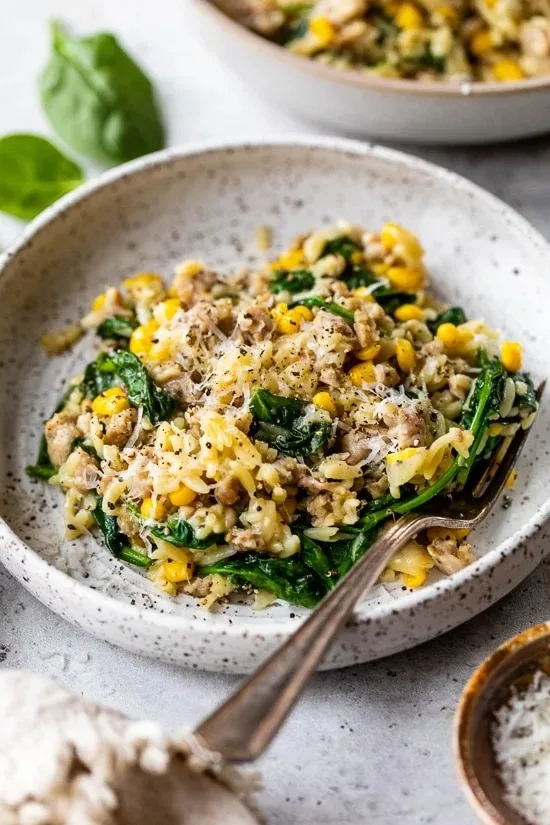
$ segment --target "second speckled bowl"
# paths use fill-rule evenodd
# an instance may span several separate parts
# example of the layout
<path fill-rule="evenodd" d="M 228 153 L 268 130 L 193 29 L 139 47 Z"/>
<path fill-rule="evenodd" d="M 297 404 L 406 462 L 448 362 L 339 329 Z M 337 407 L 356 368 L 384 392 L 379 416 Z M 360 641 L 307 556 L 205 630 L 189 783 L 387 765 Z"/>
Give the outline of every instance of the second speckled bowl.
<path fill-rule="evenodd" d="M 83 341 L 69 354 L 49 360 L 38 346 L 38 335 L 82 316 L 94 295 L 135 271 L 155 270 L 168 275 L 182 257 L 201 257 L 222 268 L 254 256 L 252 240 L 259 225 L 268 224 L 273 228 L 275 249 L 286 244 L 295 233 L 344 217 L 372 228 L 394 219 L 418 233 L 427 251 L 427 266 L 441 295 L 525 343 L 525 361 L 537 379 L 547 372 L 550 335 L 548 323 L 550 247 L 523 219 L 499 201 L 457 175 L 406 155 L 345 140 L 294 137 L 241 145 L 193 146 L 153 155 L 110 172 L 63 199 L 32 223 L 0 270 L 0 412 L 2 472 L 0 476 L 1 561 L 45 604 L 83 629 L 140 653 L 195 667 L 240 672 L 250 670 L 292 632 L 304 612 L 282 603 L 255 613 L 248 605 L 232 605 L 213 615 L 203 611 L 189 598 L 168 599 L 137 571 L 118 562 L 93 538 L 72 543 L 62 540 L 61 496 L 56 489 L 29 481 L 22 468 L 34 458 L 43 419 L 50 413 L 65 381 L 86 363 L 90 343 Z M 380 586 L 357 607 L 355 617 L 327 656 L 323 667 L 332 668 L 366 661 L 416 645 L 469 619 L 504 595 L 533 569 L 550 547 L 536 534 L 549 511 L 550 493 L 546 469 L 550 410 L 544 407 L 519 463 L 519 480 L 510 509 L 497 508 L 474 537 L 479 561 L 448 579 L 434 580 L 416 592 Z"/>

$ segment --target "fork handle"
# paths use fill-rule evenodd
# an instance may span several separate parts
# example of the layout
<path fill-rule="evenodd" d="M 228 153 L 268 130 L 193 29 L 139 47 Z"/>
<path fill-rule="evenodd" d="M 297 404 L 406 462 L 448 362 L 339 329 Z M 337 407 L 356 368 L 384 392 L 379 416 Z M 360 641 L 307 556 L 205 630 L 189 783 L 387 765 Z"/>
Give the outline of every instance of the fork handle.
<path fill-rule="evenodd" d="M 426 519 L 412 515 L 406 515 L 385 526 L 367 552 L 294 633 L 221 707 L 199 725 L 195 733 L 207 748 L 220 754 L 226 760 L 236 762 L 251 761 L 260 756 L 276 734 L 315 671 L 323 656 L 364 592 L 374 585 L 393 553 L 411 537 L 424 528 Z"/>

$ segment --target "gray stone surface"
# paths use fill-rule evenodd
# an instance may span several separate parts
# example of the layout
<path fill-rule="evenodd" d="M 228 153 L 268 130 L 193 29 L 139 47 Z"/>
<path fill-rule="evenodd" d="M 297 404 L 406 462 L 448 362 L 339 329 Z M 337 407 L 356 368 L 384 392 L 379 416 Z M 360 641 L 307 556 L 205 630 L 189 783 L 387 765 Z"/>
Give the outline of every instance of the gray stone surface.
<path fill-rule="evenodd" d="M 550 562 L 546 562 L 515 592 L 480 617 L 448 635 L 409 652 L 369 665 L 318 676 L 261 765 L 266 784 L 261 800 L 271 825 L 360 825 L 370 822 L 385 825 L 473 825 L 474 820 L 455 781 L 450 743 L 453 712 L 463 684 L 473 669 L 496 645 L 521 629 L 549 617 Z M 0 134 L 15 131 L 49 132 L 36 95 L 36 76 L 47 52 L 47 19 L 58 17 L 82 33 L 102 28 L 115 31 L 148 68 L 161 93 L 171 144 L 195 140 L 315 130 L 269 108 L 233 79 L 193 39 L 185 18 L 185 0 L 88 0 L 84 3 L 56 0 L 3 0 L 0 33 Z M 27 668 L 51 675 L 77 694 L 110 704 L 136 716 L 151 716 L 170 728 L 191 727 L 235 687 L 237 678 L 183 670 L 140 658 L 85 635 L 46 610 L 0 568 L 0 662 L 2 666 Z M 456 150 L 409 148 L 415 153 L 459 171 L 503 198 L 550 237 L 550 190 L 546 173 L 550 159 L 550 139 L 498 147 Z M 18 221 L 0 219 L 0 248 L 10 244 L 22 228 Z"/>

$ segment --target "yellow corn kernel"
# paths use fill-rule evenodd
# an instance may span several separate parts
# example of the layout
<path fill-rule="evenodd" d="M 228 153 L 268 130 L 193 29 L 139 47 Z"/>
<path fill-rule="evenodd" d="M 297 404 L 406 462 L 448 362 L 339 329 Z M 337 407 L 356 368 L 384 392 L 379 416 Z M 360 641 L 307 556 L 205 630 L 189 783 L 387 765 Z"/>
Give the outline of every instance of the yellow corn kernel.
<path fill-rule="evenodd" d="M 396 343 L 396 355 L 398 364 L 401 370 L 407 372 L 413 370 L 416 363 L 416 354 L 412 345 L 407 339 L 398 339 Z"/>
<path fill-rule="evenodd" d="M 425 315 L 424 311 L 418 306 L 414 304 L 404 304 L 397 308 L 394 314 L 396 319 L 403 322 L 414 320 L 424 321 Z"/>
<path fill-rule="evenodd" d="M 523 360 L 522 351 L 522 347 L 520 343 L 511 341 L 507 341 L 502 344 L 500 349 L 500 353 L 503 366 L 510 372 L 516 372 L 521 369 Z"/>
<path fill-rule="evenodd" d="M 190 581 L 194 572 L 194 564 L 190 555 L 188 562 L 174 561 L 168 561 L 164 562 L 163 570 L 165 578 L 172 583 L 177 583 L 185 581 Z"/>
<path fill-rule="evenodd" d="M 432 542 L 437 539 L 442 539 L 455 538 L 458 540 L 462 540 L 470 533 L 470 529 L 466 528 L 455 528 L 435 527 L 427 528 L 427 536 L 430 542 Z"/>
<path fill-rule="evenodd" d="M 313 404 L 318 407 L 328 412 L 331 416 L 335 416 L 337 413 L 337 408 L 335 403 L 332 397 L 328 391 L 322 391 L 315 394 L 312 399 Z"/>
<path fill-rule="evenodd" d="M 348 374 L 352 382 L 355 386 L 360 387 L 366 384 L 376 382 L 376 377 L 374 367 L 371 362 L 363 362 L 365 363 L 358 364 L 351 368 Z"/>
<path fill-rule="evenodd" d="M 422 14 L 416 6 L 408 2 L 404 2 L 399 5 L 395 18 L 395 22 L 399 28 L 406 29 L 419 29 L 422 25 Z"/>
<path fill-rule="evenodd" d="M 304 322 L 312 321 L 313 317 L 313 313 L 308 307 L 302 306 L 297 306 L 282 313 L 276 320 L 277 327 L 280 332 L 284 334 L 291 334 L 297 332 Z"/>
<path fill-rule="evenodd" d="M 381 350 L 381 344 L 377 342 L 373 344 L 369 347 L 363 348 L 356 353 L 357 358 L 362 361 L 372 361 L 377 357 Z"/>
<path fill-rule="evenodd" d="M 169 298 L 158 305 L 162 312 L 166 320 L 171 320 L 177 313 L 181 308 L 181 304 L 178 298 Z"/>
<path fill-rule="evenodd" d="M 456 325 L 451 323 L 442 323 L 437 330 L 436 337 L 439 339 L 446 349 L 456 349 L 462 342 L 460 331 Z"/>
<path fill-rule="evenodd" d="M 358 265 L 364 262 L 364 253 L 360 250 L 354 250 L 350 257 L 350 262 L 354 265 Z"/>
<path fill-rule="evenodd" d="M 111 416 L 124 410 L 129 408 L 130 404 L 123 390 L 119 387 L 112 387 L 107 389 L 92 401 L 92 409 L 93 413 L 99 416 Z"/>
<path fill-rule="evenodd" d="M 424 278 L 422 270 L 418 268 L 412 268 L 401 266 L 390 266 L 386 272 L 386 276 L 394 288 L 408 291 L 417 289 L 421 287 Z"/>
<path fill-rule="evenodd" d="M 487 54 L 493 50 L 493 39 L 491 31 L 487 29 L 483 29 L 474 33 L 470 40 L 469 45 L 471 52 L 478 57 Z"/>
<path fill-rule="evenodd" d="M 417 588 L 421 586 L 425 581 L 427 577 L 427 570 L 424 569 L 413 575 L 405 573 L 402 574 L 402 580 L 404 585 L 409 588 Z"/>
<path fill-rule="evenodd" d="M 407 248 L 411 255 L 419 259 L 423 257 L 423 248 L 415 235 L 411 232 L 395 222 L 388 222 L 382 228 L 380 232 L 380 238 L 383 244 L 387 249 L 392 250 L 398 244 Z"/>
<path fill-rule="evenodd" d="M 145 291 L 155 291 L 163 289 L 163 282 L 160 275 L 153 273 L 141 273 L 137 275 L 126 279 L 123 282 L 124 287 L 129 291 L 133 293 Z"/>
<path fill-rule="evenodd" d="M 309 29 L 322 47 L 326 47 L 334 40 L 335 34 L 335 30 L 333 25 L 329 19 L 325 17 L 317 17 L 312 19 L 309 24 Z"/>
<path fill-rule="evenodd" d="M 158 321 L 152 320 L 147 323 L 136 328 L 132 333 L 129 344 L 129 348 L 132 353 L 140 357 L 145 357 L 150 351 L 152 344 L 152 338 L 159 326 Z"/>
<path fill-rule="evenodd" d="M 169 494 L 169 499 L 172 504 L 177 507 L 186 506 L 191 504 L 197 496 L 197 493 L 184 484 L 182 484 L 177 490 Z"/>
<path fill-rule="evenodd" d="M 495 79 L 502 82 L 518 81 L 524 79 L 525 75 L 521 67 L 515 60 L 509 59 L 502 59 L 495 64 L 492 69 Z"/>
<path fill-rule="evenodd" d="M 517 480 L 517 472 L 514 468 L 508 476 L 506 481 L 506 485 L 504 485 L 508 488 L 513 488 Z"/>
<path fill-rule="evenodd" d="M 106 294 L 98 294 L 94 299 L 91 306 L 92 311 L 95 312 L 100 311 L 105 306 L 106 300 Z"/>
<path fill-rule="evenodd" d="M 375 301 L 374 297 L 373 297 L 372 293 L 368 287 L 362 286 L 354 290 L 354 297 L 359 298 L 365 301 L 370 303 L 374 303 Z"/>
<path fill-rule="evenodd" d="M 172 343 L 168 340 L 152 342 L 146 356 L 150 361 L 159 363 L 170 359 L 173 351 Z"/>
<path fill-rule="evenodd" d="M 302 249 L 298 248 L 290 251 L 283 254 L 269 266 L 273 269 L 279 269 L 292 270 L 301 266 L 304 262 L 304 254 Z"/>
<path fill-rule="evenodd" d="M 488 8 L 494 8 L 496 5 L 498 1 L 499 0 L 485 0 L 485 2 Z"/>
<path fill-rule="evenodd" d="M 458 21 L 458 10 L 450 5 L 441 5 L 436 8 L 436 12 L 439 17 L 446 23 L 450 26 L 455 25 Z"/>
<path fill-rule="evenodd" d="M 146 496 L 143 500 L 140 509 L 141 515 L 146 519 L 162 520 L 167 514 L 166 509 L 162 501 L 157 498 L 154 504 L 151 496 Z"/>
<path fill-rule="evenodd" d="M 380 277 L 385 275 L 389 267 L 388 263 L 380 262 L 370 262 L 369 267 L 375 275 Z"/>

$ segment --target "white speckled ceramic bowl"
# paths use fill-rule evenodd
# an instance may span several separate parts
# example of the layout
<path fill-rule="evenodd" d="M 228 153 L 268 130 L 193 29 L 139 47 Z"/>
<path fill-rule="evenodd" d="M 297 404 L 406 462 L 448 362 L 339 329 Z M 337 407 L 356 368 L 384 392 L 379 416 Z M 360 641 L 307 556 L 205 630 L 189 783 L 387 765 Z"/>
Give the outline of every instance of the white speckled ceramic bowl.
<path fill-rule="evenodd" d="M 42 420 L 50 413 L 66 379 L 85 364 L 91 344 L 86 340 L 65 356 L 49 360 L 38 346 L 38 335 L 79 317 L 103 287 L 141 269 L 170 273 L 175 262 L 185 256 L 202 256 L 220 268 L 253 255 L 255 230 L 261 223 L 273 227 L 275 247 L 285 244 L 294 233 L 344 217 L 375 228 L 391 218 L 418 232 L 427 251 L 427 263 L 440 294 L 464 307 L 469 317 L 482 315 L 525 344 L 526 362 L 537 378 L 547 371 L 550 334 L 547 320 L 550 303 L 550 248 L 526 222 L 498 200 L 458 176 L 414 158 L 382 148 L 337 139 L 289 138 L 241 145 L 187 147 L 156 154 L 110 172 L 63 199 L 29 226 L 21 242 L 8 254 L 0 273 L 0 379 L 3 390 L 0 408 L 2 474 L 0 479 L 1 549 L 3 563 L 39 599 L 73 623 L 109 641 L 141 653 L 195 667 L 242 672 L 251 669 L 290 633 L 303 612 L 283 603 L 257 613 L 245 605 L 231 605 L 217 613 L 205 613 L 189 598 L 172 599 L 158 593 L 139 572 L 118 562 L 93 538 L 73 543 L 62 540 L 61 494 L 47 485 L 29 481 L 22 470 L 35 456 Z M 549 550 L 535 535 L 548 512 L 550 491 L 546 475 L 550 406 L 542 410 L 519 466 L 519 482 L 509 510 L 499 506 L 474 537 L 480 560 L 456 575 L 413 592 L 380 587 L 357 608 L 355 619 L 327 656 L 323 667 L 332 668 L 377 658 L 423 642 L 479 613 L 521 581 Z"/>
<path fill-rule="evenodd" d="M 388 140 L 435 144 L 472 144 L 511 140 L 550 132 L 550 75 L 513 82 L 481 82 L 461 86 L 443 81 L 430 82 L 370 76 L 331 67 L 297 55 L 240 25 L 220 9 L 236 5 L 228 0 L 185 0 L 185 23 L 189 20 L 208 47 L 232 71 L 265 100 L 338 133 Z"/>

